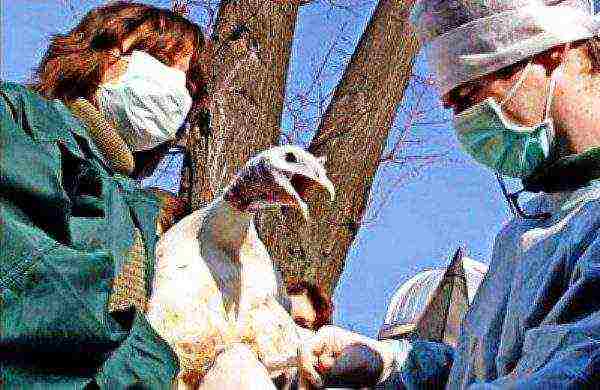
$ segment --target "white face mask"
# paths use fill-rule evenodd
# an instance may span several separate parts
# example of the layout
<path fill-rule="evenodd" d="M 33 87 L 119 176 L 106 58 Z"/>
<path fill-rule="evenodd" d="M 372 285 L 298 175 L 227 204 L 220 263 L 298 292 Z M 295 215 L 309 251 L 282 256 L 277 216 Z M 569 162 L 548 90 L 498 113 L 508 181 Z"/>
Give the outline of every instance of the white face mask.
<path fill-rule="evenodd" d="M 174 138 L 177 131 L 183 123 L 191 107 L 192 99 L 186 87 L 186 76 L 184 72 L 167 66 L 147 53 L 139 51 L 133 51 L 130 57 L 127 69 L 123 76 L 116 82 L 102 84 L 97 91 L 96 95 L 100 109 L 107 118 L 115 123 L 118 131 L 132 151 L 147 150 Z"/>

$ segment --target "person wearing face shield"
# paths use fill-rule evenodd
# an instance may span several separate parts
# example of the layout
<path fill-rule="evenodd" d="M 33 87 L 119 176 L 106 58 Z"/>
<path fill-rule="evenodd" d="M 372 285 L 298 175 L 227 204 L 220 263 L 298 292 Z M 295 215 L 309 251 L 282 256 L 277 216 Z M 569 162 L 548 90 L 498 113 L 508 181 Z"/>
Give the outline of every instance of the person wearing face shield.
<path fill-rule="evenodd" d="M 177 372 L 176 355 L 148 323 L 144 315 L 154 268 L 157 217 L 161 206 L 159 199 L 134 180 L 141 153 L 150 153 L 173 139 L 201 94 L 204 80 L 200 60 L 204 39 L 200 27 L 170 11 L 132 2 L 112 2 L 89 12 L 74 29 L 64 34 L 55 35 L 36 72 L 36 81 L 29 87 L 7 82 L 0 83 L 0 221 L 0 388 L 168 388 Z"/>
<path fill-rule="evenodd" d="M 375 340 L 335 327 L 324 327 L 299 351 L 303 376 L 315 384 L 342 383 L 362 372 L 362 381 L 380 388 L 412 388 L 485 389 L 500 388 L 533 389 L 578 389 L 597 388 L 600 380 L 600 239 L 600 21 L 593 14 L 593 4 L 587 0 L 543 1 L 521 0 L 419 0 L 412 9 L 411 21 L 425 49 L 446 106 L 454 110 L 454 125 L 459 141 L 474 159 L 496 173 L 514 216 L 496 237 L 489 269 L 463 321 L 457 347 L 421 340 Z M 521 178 L 524 190 L 539 194 L 524 204 L 518 203 L 518 194 L 508 194 L 503 177 Z"/>

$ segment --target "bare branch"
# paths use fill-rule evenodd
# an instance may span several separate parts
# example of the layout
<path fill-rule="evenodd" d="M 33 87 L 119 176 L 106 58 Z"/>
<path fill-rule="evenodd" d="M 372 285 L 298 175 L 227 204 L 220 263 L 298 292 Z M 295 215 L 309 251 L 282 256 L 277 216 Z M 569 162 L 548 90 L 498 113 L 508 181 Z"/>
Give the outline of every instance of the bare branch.
<path fill-rule="evenodd" d="M 336 185 L 338 196 L 335 204 L 331 206 L 317 194 L 310 210 L 320 217 L 306 226 L 289 216 L 283 216 L 280 223 L 267 225 L 261 234 L 286 276 L 317 281 L 327 290 L 331 292 L 336 284 L 343 267 L 348 250 L 357 234 L 370 197 L 371 185 L 398 106 L 412 72 L 412 60 L 418 46 L 406 22 L 406 4 L 400 1 L 382 0 L 377 7 L 335 92 L 309 148 L 312 153 L 327 156 L 327 171 Z M 317 92 L 315 97 L 298 94 L 303 100 L 299 106 L 306 112 L 309 99 L 317 102 L 316 115 L 320 116 L 318 104 L 323 101 L 323 95 Z M 328 68 L 336 66 L 335 56 L 346 53 L 329 47 L 326 64 Z M 274 228 L 282 223 L 294 226 L 294 234 L 289 235 Z M 299 244 L 305 249 L 291 253 L 288 248 Z M 316 88 L 321 77 L 315 77 L 316 81 L 310 84 Z M 303 253 L 300 259 L 293 253 Z M 395 88 L 387 87 L 391 82 Z M 325 72 L 319 69 L 319 76 Z"/>

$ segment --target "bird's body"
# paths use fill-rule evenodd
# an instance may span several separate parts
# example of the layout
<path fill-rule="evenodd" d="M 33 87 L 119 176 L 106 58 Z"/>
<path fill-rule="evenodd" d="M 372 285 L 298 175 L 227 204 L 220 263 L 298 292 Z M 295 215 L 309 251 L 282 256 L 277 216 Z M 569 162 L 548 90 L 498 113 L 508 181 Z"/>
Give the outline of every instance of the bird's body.
<path fill-rule="evenodd" d="M 300 338 L 294 321 L 276 299 L 278 289 L 273 263 L 264 245 L 259 238 L 253 222 L 254 211 L 277 198 L 288 199 L 277 194 L 273 179 L 266 170 L 275 170 L 261 159 L 251 161 L 230 187 L 209 205 L 184 218 L 161 237 L 156 249 L 156 267 L 147 316 L 152 326 L 174 349 L 180 361 L 180 380 L 191 384 L 201 378 L 210 367 L 218 353 L 234 343 L 244 343 L 250 347 L 268 370 L 271 362 L 280 362 L 295 355 Z M 269 372 L 274 376 L 280 373 L 280 369 L 273 369 Z M 257 191 L 265 196 L 256 196 Z"/>
<path fill-rule="evenodd" d="M 252 219 L 234 210 L 224 200 L 220 199 L 205 209 L 195 212 L 181 221 L 166 233 L 157 246 L 157 261 L 153 290 L 148 313 L 149 321 L 161 336 L 173 347 L 180 359 L 183 375 L 196 375 L 200 377 L 209 367 L 217 353 L 233 343 L 242 342 L 250 346 L 261 360 L 268 361 L 295 354 L 299 339 L 292 319 L 276 300 L 277 286 L 273 264 L 255 229 Z M 215 225 L 229 230 L 215 232 L 211 230 Z M 220 242 L 212 238 L 215 234 L 228 239 Z M 230 243 L 232 250 L 223 249 Z"/>

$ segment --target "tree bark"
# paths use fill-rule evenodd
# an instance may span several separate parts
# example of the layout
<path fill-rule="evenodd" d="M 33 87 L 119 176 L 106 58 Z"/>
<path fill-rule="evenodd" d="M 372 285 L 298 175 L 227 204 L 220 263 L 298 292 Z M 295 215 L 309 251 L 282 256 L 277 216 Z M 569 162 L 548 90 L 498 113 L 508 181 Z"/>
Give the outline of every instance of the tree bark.
<path fill-rule="evenodd" d="M 198 209 L 209 203 L 230 180 L 238 169 L 253 155 L 277 143 L 280 133 L 281 114 L 283 107 L 287 73 L 293 37 L 299 5 L 294 2 L 282 2 L 258 0 L 222 1 L 215 25 L 212 43 L 213 64 L 209 94 L 212 98 L 207 109 L 210 113 L 211 123 L 207 122 L 208 115 L 193 127 L 190 136 L 190 148 L 192 164 L 192 209 Z"/>
<path fill-rule="evenodd" d="M 336 186 L 336 201 L 332 204 L 328 203 L 326 194 L 314 194 L 310 202 L 312 219 L 306 224 L 295 210 L 284 210 L 280 213 L 264 213 L 258 221 L 262 238 L 287 280 L 303 279 L 317 282 L 327 293 L 332 294 L 343 270 L 347 254 L 361 224 L 371 188 L 394 117 L 411 75 L 414 57 L 418 50 L 418 43 L 407 19 L 412 3 L 398 0 L 380 0 L 340 82 L 309 149 L 313 154 L 327 156 L 326 168 L 329 176 Z"/>

